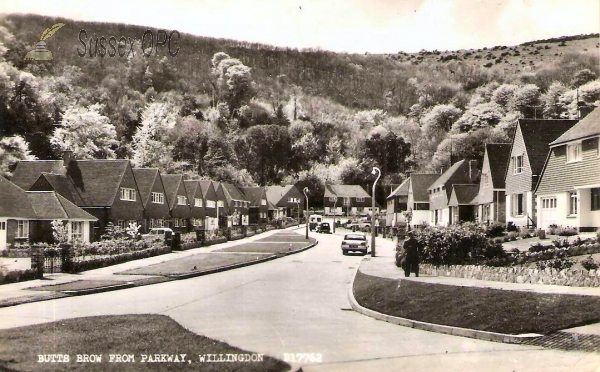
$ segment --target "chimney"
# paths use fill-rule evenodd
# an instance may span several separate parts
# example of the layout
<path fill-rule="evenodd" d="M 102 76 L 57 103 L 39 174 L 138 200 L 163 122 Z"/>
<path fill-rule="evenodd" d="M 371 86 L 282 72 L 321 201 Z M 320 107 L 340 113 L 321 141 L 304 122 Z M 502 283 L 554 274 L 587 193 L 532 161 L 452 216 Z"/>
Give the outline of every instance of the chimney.
<path fill-rule="evenodd" d="M 475 160 L 469 160 L 469 177 L 470 181 L 474 183 L 478 177 L 479 175 L 479 170 L 477 166 L 477 161 Z"/>
<path fill-rule="evenodd" d="M 63 165 L 66 169 L 73 158 L 74 156 L 73 154 L 73 150 L 68 149 L 63 151 Z"/>

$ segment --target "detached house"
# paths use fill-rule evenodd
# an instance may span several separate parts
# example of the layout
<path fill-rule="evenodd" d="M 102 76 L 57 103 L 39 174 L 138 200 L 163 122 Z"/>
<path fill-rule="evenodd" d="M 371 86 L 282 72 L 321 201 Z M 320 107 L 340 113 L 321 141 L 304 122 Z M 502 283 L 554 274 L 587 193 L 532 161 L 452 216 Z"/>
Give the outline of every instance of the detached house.
<path fill-rule="evenodd" d="M 63 221 L 67 228 L 70 241 L 76 240 L 88 243 L 93 233 L 93 226 L 96 218 L 75 205 L 57 193 L 51 191 L 45 192 L 25 191 L 18 186 L 0 176 L 0 251 L 16 243 L 53 242 L 52 221 L 56 220 Z"/>
<path fill-rule="evenodd" d="M 185 188 L 187 192 L 188 200 L 190 207 L 191 211 L 190 218 L 190 224 L 194 229 L 199 228 L 204 228 L 205 223 L 204 221 L 206 216 L 205 213 L 205 206 L 202 188 L 201 188 L 198 180 L 185 180 L 184 182 Z"/>
<path fill-rule="evenodd" d="M 536 190 L 536 199 L 539 210 L 537 216 L 537 224 L 539 228 L 545 229 L 552 225 L 577 227 L 581 231 L 595 231 L 600 225 L 600 109 L 596 108 L 593 112 L 571 127 L 550 143 L 550 151 L 546 159 Z"/>
<path fill-rule="evenodd" d="M 273 218 L 291 217 L 296 218 L 302 214 L 303 207 L 305 198 L 301 191 L 295 185 L 287 185 L 285 186 L 269 186 L 265 188 L 267 199 L 270 202 L 277 208 L 276 214 Z"/>
<path fill-rule="evenodd" d="M 510 144 L 497 144 L 486 144 L 478 193 L 478 210 L 479 222 L 486 223 L 498 222 L 504 224 L 506 220 L 505 176 L 509 161 Z"/>
<path fill-rule="evenodd" d="M 242 187 L 241 190 L 246 198 L 249 202 L 249 224 L 253 225 L 255 224 L 267 222 L 269 209 L 268 201 L 264 187 Z"/>
<path fill-rule="evenodd" d="M 231 184 L 227 183 L 222 183 L 223 188 L 227 200 L 230 217 L 231 225 L 234 226 L 240 226 L 245 225 L 246 227 L 249 223 L 249 202 L 239 189 L 235 186 Z"/>
<path fill-rule="evenodd" d="M 201 190 L 205 208 L 204 207 L 205 215 L 204 228 L 207 230 L 214 230 L 218 228 L 217 201 L 218 197 L 212 181 L 208 180 L 199 180 L 198 182 Z"/>
<path fill-rule="evenodd" d="M 188 195 L 182 175 L 170 174 L 166 174 L 161 176 L 169 205 L 170 210 L 171 222 L 170 227 L 175 231 L 184 233 L 190 231 L 190 226 L 191 211 L 188 199 Z"/>
<path fill-rule="evenodd" d="M 387 197 L 386 220 L 386 226 L 391 226 L 393 227 L 406 224 L 406 220 L 403 214 L 408 208 L 408 197 L 410 182 L 410 178 L 408 178 L 395 189 L 391 191 L 390 195 Z"/>
<path fill-rule="evenodd" d="M 125 229 L 128 224 L 134 222 L 141 226 L 144 218 L 144 208 L 132 168 L 128 160 L 73 160 L 70 155 L 66 155 L 62 161 L 39 162 L 35 161 L 20 161 L 13 175 L 13 179 L 22 187 L 27 187 L 34 173 L 41 171 L 29 189 L 33 191 L 55 191 L 63 197 L 92 215 L 97 219 L 94 229 L 93 240 L 98 240 L 105 231 L 108 222 Z M 61 169 L 56 165 L 63 162 Z"/>
<path fill-rule="evenodd" d="M 325 214 L 332 214 L 335 206 L 336 213 L 342 212 L 349 216 L 364 213 L 371 213 L 372 205 L 372 200 L 370 195 L 359 185 L 325 185 L 323 204 L 325 208 Z M 379 206 L 376 202 L 375 207 L 375 213 L 379 212 Z"/>
<path fill-rule="evenodd" d="M 409 185 L 408 184 L 407 209 L 412 211 L 412 216 L 410 224 L 412 226 L 423 226 L 428 224 L 430 219 L 430 203 L 428 189 L 440 176 L 437 174 L 430 174 L 412 173 L 408 179 Z"/>
<path fill-rule="evenodd" d="M 142 168 L 133 168 L 133 171 L 144 208 L 144 220 L 142 227 L 143 232 L 147 232 L 153 228 L 158 228 L 168 226 L 170 218 L 170 209 L 165 190 L 160 173 L 158 169 Z"/>
<path fill-rule="evenodd" d="M 432 225 L 445 226 L 458 222 L 454 219 L 455 215 L 451 213 L 449 202 L 452 195 L 453 185 L 469 185 L 474 184 L 479 177 L 479 170 L 475 160 L 462 160 L 454 164 L 437 179 L 427 190 L 429 194 L 430 210 L 430 222 Z M 452 206 L 457 208 L 458 204 Z M 458 192 L 462 195 L 462 191 Z"/>
<path fill-rule="evenodd" d="M 509 162 L 505 176 L 506 196 L 506 222 L 523 227 L 535 226 L 537 222 L 537 208 L 535 204 L 534 189 L 542 172 L 550 148 L 549 144 L 558 138 L 577 123 L 577 120 L 549 120 L 519 119 L 516 128 L 511 146 Z"/>

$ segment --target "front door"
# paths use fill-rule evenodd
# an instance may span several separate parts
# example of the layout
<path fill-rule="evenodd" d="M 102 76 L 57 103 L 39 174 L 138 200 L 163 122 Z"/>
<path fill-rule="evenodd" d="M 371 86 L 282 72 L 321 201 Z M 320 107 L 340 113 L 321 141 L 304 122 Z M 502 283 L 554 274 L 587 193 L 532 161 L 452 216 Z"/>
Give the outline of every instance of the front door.
<path fill-rule="evenodd" d="M 2 250 L 6 249 L 7 245 L 7 220 L 5 219 L 0 219 L 0 250 Z"/>
<path fill-rule="evenodd" d="M 541 210 L 541 221 L 540 228 L 545 229 L 552 225 L 557 223 L 556 213 L 557 214 L 557 197 L 542 197 L 541 200 L 542 207 Z"/>

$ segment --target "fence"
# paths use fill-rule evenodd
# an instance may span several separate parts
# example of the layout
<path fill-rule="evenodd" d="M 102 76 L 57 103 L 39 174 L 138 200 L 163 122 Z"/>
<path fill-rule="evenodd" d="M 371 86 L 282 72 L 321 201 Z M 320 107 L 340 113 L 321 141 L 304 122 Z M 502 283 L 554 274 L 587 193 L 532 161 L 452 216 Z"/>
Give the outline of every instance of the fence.
<path fill-rule="evenodd" d="M 71 272 L 74 256 L 74 251 L 70 244 L 63 244 L 59 249 L 51 248 L 47 248 L 36 246 L 32 246 L 31 251 L 31 268 L 37 272 L 39 277 L 43 276 L 43 273 L 47 273 L 54 274 L 52 273 Z"/>

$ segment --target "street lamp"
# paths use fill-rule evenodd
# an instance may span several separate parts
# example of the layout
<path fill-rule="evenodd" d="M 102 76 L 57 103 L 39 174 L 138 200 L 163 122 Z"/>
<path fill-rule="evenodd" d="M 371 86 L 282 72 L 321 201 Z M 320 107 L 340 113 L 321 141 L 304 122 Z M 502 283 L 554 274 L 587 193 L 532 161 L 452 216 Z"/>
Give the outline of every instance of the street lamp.
<path fill-rule="evenodd" d="M 300 225 L 300 202 L 299 198 L 297 202 L 298 218 L 298 228 Z"/>
<path fill-rule="evenodd" d="M 306 231 L 305 236 L 307 240 L 308 238 L 309 224 L 308 215 L 309 217 L 308 210 L 308 198 L 307 194 L 308 190 L 308 187 L 304 187 L 303 192 L 306 199 Z"/>
<path fill-rule="evenodd" d="M 373 175 L 377 174 L 377 177 L 372 187 L 372 199 L 371 222 L 371 257 L 375 257 L 376 253 L 375 240 L 375 233 L 376 229 L 375 224 L 375 191 L 376 185 L 381 175 L 380 169 L 374 166 L 372 172 Z"/>
<path fill-rule="evenodd" d="M 336 204 L 338 200 L 337 195 L 334 200 L 333 215 L 334 213 L 333 222 L 333 233 L 335 233 L 336 221 Z"/>

